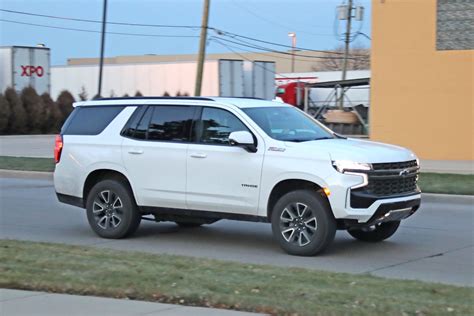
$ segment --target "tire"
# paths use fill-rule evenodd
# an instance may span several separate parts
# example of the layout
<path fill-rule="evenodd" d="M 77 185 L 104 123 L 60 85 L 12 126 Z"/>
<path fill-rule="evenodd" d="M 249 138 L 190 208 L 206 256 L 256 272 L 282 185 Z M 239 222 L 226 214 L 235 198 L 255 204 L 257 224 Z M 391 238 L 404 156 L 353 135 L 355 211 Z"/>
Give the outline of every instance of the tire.
<path fill-rule="evenodd" d="M 205 223 L 190 222 L 182 221 L 178 221 L 174 223 L 178 224 L 177 225 L 183 228 L 193 228 L 202 226 Z"/>
<path fill-rule="evenodd" d="M 95 233 L 101 237 L 112 239 L 118 239 L 126 237 L 134 233 L 137 229 L 141 220 L 141 216 L 128 186 L 122 182 L 115 180 L 103 180 L 94 185 L 87 198 L 86 207 L 88 222 Z"/>
<path fill-rule="evenodd" d="M 389 238 L 396 232 L 400 224 L 400 221 L 394 221 L 392 222 L 388 222 L 377 225 L 371 229 L 367 228 L 368 229 L 349 229 L 348 232 L 353 238 L 366 242 L 379 242 Z"/>
<path fill-rule="evenodd" d="M 303 256 L 313 256 L 325 250 L 334 239 L 337 226 L 328 202 L 324 197 L 313 191 L 305 190 L 300 190 L 287 193 L 278 200 L 273 209 L 271 219 L 273 235 L 283 250 L 292 255 Z"/>

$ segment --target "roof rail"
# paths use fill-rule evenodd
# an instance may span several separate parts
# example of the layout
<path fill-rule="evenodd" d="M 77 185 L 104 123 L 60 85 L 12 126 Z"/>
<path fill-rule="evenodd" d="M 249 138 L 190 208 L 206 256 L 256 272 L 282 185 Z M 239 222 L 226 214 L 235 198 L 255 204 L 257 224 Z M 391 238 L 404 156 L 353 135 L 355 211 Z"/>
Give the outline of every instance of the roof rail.
<path fill-rule="evenodd" d="M 89 101 L 98 101 L 119 100 L 152 100 L 156 99 L 169 100 L 195 100 L 210 101 L 214 101 L 213 99 L 204 97 L 195 97 L 189 96 L 191 97 L 182 96 L 170 97 L 172 96 L 167 97 L 161 96 L 152 97 L 154 96 L 147 96 L 145 97 L 120 97 L 102 98 L 91 100 Z"/>

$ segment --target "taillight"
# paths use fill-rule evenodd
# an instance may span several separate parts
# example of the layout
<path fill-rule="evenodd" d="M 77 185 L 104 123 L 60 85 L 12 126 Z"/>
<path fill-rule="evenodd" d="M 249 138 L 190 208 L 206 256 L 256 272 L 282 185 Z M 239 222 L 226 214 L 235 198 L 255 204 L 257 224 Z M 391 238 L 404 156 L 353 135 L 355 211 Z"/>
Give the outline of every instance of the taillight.
<path fill-rule="evenodd" d="M 55 163 L 59 163 L 63 146 L 63 140 L 61 135 L 56 135 L 55 139 L 55 143 L 54 154 Z"/>

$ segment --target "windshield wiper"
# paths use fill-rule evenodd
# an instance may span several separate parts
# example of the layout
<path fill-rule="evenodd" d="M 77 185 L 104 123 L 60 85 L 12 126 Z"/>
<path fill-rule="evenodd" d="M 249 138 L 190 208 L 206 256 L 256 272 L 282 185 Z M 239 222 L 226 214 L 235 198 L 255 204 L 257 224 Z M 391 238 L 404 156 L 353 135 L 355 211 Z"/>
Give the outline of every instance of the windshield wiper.
<path fill-rule="evenodd" d="M 313 141 L 327 139 L 333 139 L 333 137 L 322 137 L 318 138 L 302 139 L 285 139 L 281 141 L 296 142 L 302 142 Z"/>
<path fill-rule="evenodd" d="M 303 140 L 301 140 L 305 142 L 308 141 L 314 141 L 328 139 L 333 139 L 333 137 L 319 137 L 321 138 L 316 138 Z"/>

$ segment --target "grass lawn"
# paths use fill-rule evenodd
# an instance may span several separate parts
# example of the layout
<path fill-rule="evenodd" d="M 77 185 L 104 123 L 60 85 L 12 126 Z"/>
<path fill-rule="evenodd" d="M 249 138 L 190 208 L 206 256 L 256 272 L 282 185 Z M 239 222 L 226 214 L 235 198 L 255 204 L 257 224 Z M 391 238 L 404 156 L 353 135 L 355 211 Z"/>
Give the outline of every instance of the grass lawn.
<path fill-rule="evenodd" d="M 299 269 L 237 263 L 170 255 L 160 255 L 57 244 L 6 240 L 0 240 L 0 287 L 5 288 L 21 289 L 155 301 L 187 305 L 209 306 L 241 310 L 264 312 L 274 314 L 321 315 L 467 315 L 474 313 L 474 289 L 414 281 L 385 279 L 366 275 L 356 275 Z"/>
<path fill-rule="evenodd" d="M 53 158 L 36 158 L 20 157 L 16 157 L 0 156 L 0 169 L 16 170 L 39 171 L 45 171 L 50 172 L 54 171 L 55 164 Z"/>
<path fill-rule="evenodd" d="M 419 184 L 422 192 L 429 193 L 462 194 L 460 195 L 474 195 L 474 175 L 443 174 L 433 173 L 421 173 Z M 0 156 L 0 169 L 39 171 L 54 171 L 54 162 L 52 158 L 33 158 Z"/>
<path fill-rule="evenodd" d="M 460 194 L 465 195 L 474 195 L 474 175 L 445 174 L 433 173 L 421 173 L 419 181 L 419 185 L 422 191 L 428 193 Z"/>

